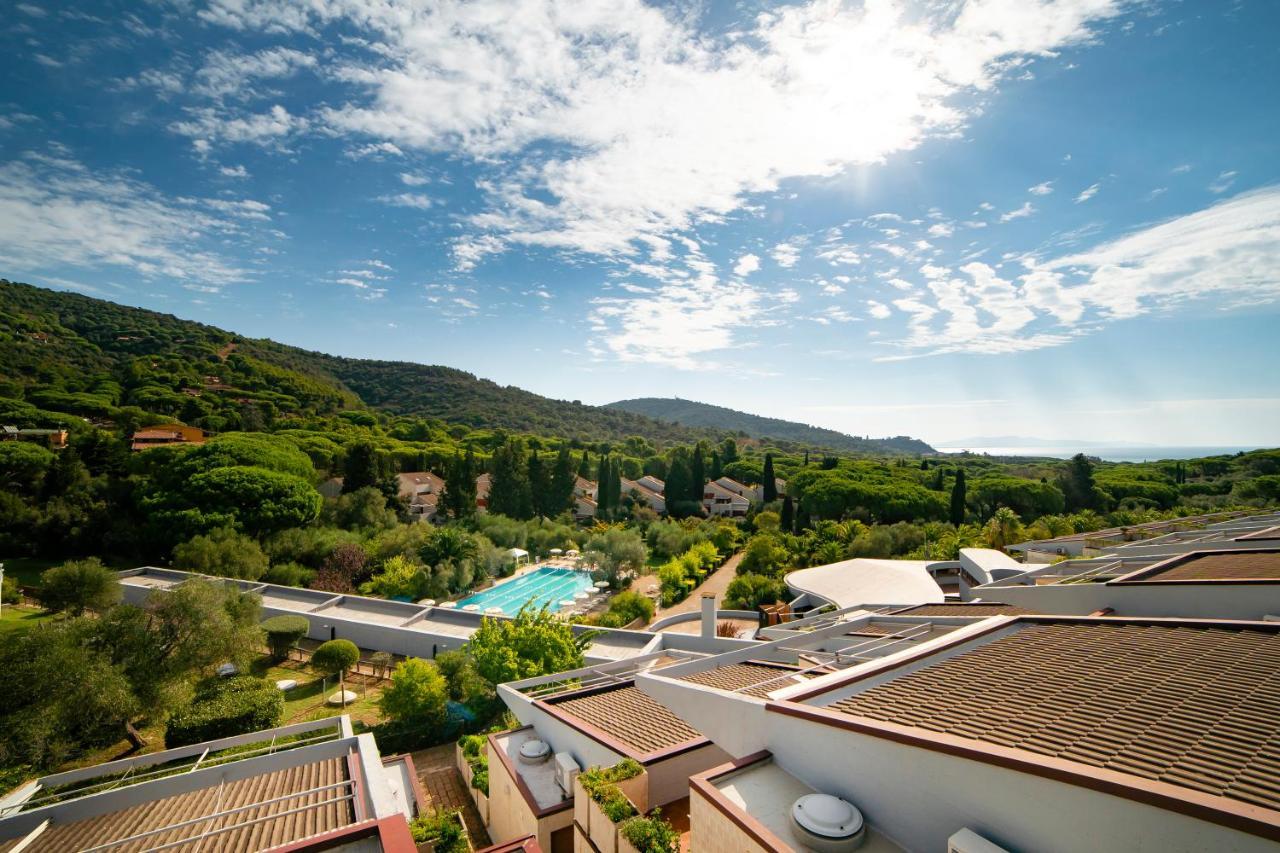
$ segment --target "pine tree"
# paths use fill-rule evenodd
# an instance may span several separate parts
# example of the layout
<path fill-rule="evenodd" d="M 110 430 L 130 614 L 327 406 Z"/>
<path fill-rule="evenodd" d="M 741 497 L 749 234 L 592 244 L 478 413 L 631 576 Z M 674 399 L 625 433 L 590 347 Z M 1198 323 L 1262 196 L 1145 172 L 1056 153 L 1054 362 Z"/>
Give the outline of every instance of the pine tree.
<path fill-rule="evenodd" d="M 710 479 L 716 480 L 723 476 L 723 465 L 721 457 L 718 451 L 712 451 L 709 475 Z"/>
<path fill-rule="evenodd" d="M 962 524 L 965 518 L 966 494 L 965 472 L 962 468 L 957 470 L 955 481 L 952 489 L 950 503 L 950 519 L 953 525 L 958 526 Z"/>
<path fill-rule="evenodd" d="M 590 463 L 589 452 L 584 450 L 577 470 L 577 475 L 585 479 L 590 479 L 592 471 Z"/>
<path fill-rule="evenodd" d="M 1066 499 L 1066 507 L 1068 511 L 1097 508 L 1092 464 L 1082 452 L 1072 457 L 1065 471 L 1060 475 L 1059 484 Z"/>
<path fill-rule="evenodd" d="M 393 500 L 398 496 L 399 484 L 385 455 L 370 442 L 362 441 L 352 445 L 348 451 L 344 466 L 344 479 L 342 489 L 344 494 L 353 492 L 361 488 L 370 487 L 378 489 L 388 501 Z"/>
<path fill-rule="evenodd" d="M 772 453 L 766 453 L 764 463 L 762 475 L 762 491 L 763 500 L 766 504 L 776 500 L 778 496 L 777 490 L 776 477 L 774 472 L 773 457 Z"/>

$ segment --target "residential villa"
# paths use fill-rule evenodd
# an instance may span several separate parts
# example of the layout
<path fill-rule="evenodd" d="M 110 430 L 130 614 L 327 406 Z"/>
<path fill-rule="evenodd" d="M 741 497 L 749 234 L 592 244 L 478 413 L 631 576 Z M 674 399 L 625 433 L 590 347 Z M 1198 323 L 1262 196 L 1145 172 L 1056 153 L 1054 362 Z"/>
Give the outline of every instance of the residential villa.
<path fill-rule="evenodd" d="M 751 502 L 749 498 L 726 488 L 717 481 L 708 481 L 703 491 L 703 506 L 708 515 L 727 517 L 740 517 L 745 516 L 750 508 Z"/>
<path fill-rule="evenodd" d="M 163 424 L 165 425 L 152 426 L 136 431 L 133 435 L 131 441 L 131 449 L 136 452 L 159 446 L 176 445 L 196 445 L 203 444 L 206 439 L 206 433 L 200 428 L 177 424 Z"/>
<path fill-rule="evenodd" d="M 651 475 L 646 475 L 637 479 L 636 483 L 642 487 L 660 495 L 665 493 L 665 481 Z"/>
<path fill-rule="evenodd" d="M 409 514 L 418 520 L 432 521 L 437 517 L 439 499 L 444 489 L 444 480 L 434 473 L 425 471 L 401 473 L 397 475 L 399 484 L 399 497 L 407 502 Z"/>
<path fill-rule="evenodd" d="M 34 428 L 20 428 L 10 425 L 0 427 L 0 441 L 25 441 L 44 445 L 53 450 L 59 450 L 67 447 L 68 431 L 63 428 L 54 429 Z"/>
<path fill-rule="evenodd" d="M 638 496 L 638 499 L 655 512 L 661 515 L 666 513 L 666 501 L 664 496 L 643 484 L 643 480 L 632 480 L 625 478 L 620 478 L 621 494 L 625 497 L 629 495 Z"/>

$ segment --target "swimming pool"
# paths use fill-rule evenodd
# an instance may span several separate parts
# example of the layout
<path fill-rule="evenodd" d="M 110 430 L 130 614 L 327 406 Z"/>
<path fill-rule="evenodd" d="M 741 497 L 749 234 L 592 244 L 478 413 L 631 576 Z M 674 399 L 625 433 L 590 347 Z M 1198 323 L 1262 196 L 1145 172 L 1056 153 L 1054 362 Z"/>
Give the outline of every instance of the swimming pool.
<path fill-rule="evenodd" d="M 465 598 L 458 602 L 459 609 L 474 604 L 482 611 L 492 607 L 499 607 L 506 615 L 515 615 L 527 602 L 535 608 L 546 606 L 553 613 L 559 609 L 561 600 L 572 600 L 577 592 L 592 591 L 594 587 L 590 573 L 566 568 L 543 567 Z"/>

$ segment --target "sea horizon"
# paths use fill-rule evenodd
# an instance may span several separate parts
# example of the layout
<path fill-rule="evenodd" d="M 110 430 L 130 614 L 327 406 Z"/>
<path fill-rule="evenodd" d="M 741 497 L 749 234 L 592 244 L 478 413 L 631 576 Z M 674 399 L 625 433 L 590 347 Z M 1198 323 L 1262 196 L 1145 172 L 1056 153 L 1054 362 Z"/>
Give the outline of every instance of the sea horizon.
<path fill-rule="evenodd" d="M 953 454 L 966 452 L 997 457 L 1041 457 L 1067 459 L 1082 452 L 1087 456 L 1111 462 L 1143 462 L 1200 458 L 1212 456 L 1229 455 L 1261 449 L 1263 445 L 1225 446 L 1150 446 L 999 446 L 937 447 L 938 452 Z"/>

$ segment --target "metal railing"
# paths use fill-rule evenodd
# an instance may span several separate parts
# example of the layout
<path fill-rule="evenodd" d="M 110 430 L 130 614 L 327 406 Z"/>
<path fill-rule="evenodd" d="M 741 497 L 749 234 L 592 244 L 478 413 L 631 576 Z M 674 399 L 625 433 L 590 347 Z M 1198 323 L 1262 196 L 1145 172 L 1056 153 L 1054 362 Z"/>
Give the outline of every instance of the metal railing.
<path fill-rule="evenodd" d="M 778 646 L 776 650 L 795 653 L 798 660 L 810 660 L 814 662 L 809 666 L 783 672 L 777 677 L 737 688 L 730 692 L 739 693 L 758 691 L 767 685 L 792 686 L 788 682 L 829 673 L 860 664 L 877 657 L 871 652 L 881 652 L 892 646 L 912 641 L 933 631 L 933 622 L 922 622 L 886 636 L 867 639 L 832 651 L 799 647 Z"/>

